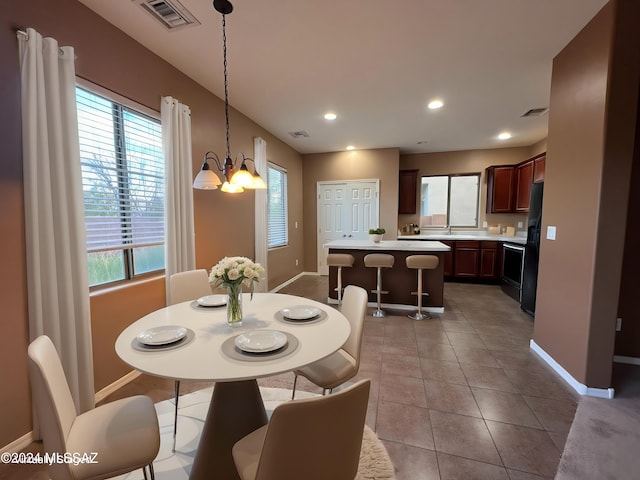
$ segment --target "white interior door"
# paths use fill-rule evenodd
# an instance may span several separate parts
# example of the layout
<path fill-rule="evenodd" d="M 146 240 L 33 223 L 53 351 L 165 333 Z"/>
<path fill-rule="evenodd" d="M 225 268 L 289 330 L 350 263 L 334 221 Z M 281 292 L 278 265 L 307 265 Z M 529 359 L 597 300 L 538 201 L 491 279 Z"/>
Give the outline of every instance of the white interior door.
<path fill-rule="evenodd" d="M 328 274 L 328 268 L 326 264 L 327 249 L 322 246 L 326 243 L 338 239 L 368 239 L 368 229 L 376 227 L 378 223 L 379 211 L 378 198 L 379 180 L 363 180 L 361 181 L 335 182 L 318 182 L 317 211 L 318 232 L 317 239 L 318 272 L 324 275 Z"/>

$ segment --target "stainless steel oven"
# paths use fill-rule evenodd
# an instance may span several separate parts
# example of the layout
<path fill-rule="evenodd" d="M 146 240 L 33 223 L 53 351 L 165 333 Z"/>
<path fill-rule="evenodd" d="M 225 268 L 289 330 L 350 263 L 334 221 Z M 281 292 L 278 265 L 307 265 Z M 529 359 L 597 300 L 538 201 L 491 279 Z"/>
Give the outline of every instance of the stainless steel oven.
<path fill-rule="evenodd" d="M 503 291 L 520 303 L 521 299 L 522 284 L 524 268 L 525 246 L 516 244 L 503 243 L 503 258 L 502 279 L 501 283 Z"/>

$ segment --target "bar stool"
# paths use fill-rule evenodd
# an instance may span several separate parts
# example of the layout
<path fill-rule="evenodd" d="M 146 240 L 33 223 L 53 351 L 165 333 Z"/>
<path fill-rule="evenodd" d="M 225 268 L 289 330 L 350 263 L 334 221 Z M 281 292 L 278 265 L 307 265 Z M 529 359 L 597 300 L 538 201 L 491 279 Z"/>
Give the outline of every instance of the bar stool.
<path fill-rule="evenodd" d="M 393 255 L 387 254 L 369 254 L 364 257 L 364 262 L 366 267 L 370 267 L 377 268 L 377 280 L 376 289 L 371 291 L 371 293 L 377 293 L 377 309 L 373 312 L 372 316 L 380 318 L 381 317 L 385 317 L 385 312 L 381 310 L 381 294 L 387 294 L 388 291 L 382 291 L 382 277 L 381 268 L 391 268 L 394 264 L 394 259 Z"/>
<path fill-rule="evenodd" d="M 355 260 L 354 256 L 348 254 L 344 254 L 332 253 L 327 255 L 327 265 L 331 267 L 338 267 L 337 274 L 337 287 L 334 291 L 338 291 L 338 305 L 340 306 L 342 302 L 342 267 L 352 267 Z"/>
<path fill-rule="evenodd" d="M 417 269 L 417 274 L 418 278 L 417 283 L 417 292 L 412 292 L 412 295 L 418 295 L 418 311 L 413 314 L 409 314 L 408 317 L 417 320 L 431 319 L 430 313 L 422 314 L 422 296 L 430 294 L 422 292 L 422 270 L 427 269 L 437 269 L 439 262 L 439 258 L 434 255 L 411 255 L 406 258 L 406 267 L 412 269 Z"/>

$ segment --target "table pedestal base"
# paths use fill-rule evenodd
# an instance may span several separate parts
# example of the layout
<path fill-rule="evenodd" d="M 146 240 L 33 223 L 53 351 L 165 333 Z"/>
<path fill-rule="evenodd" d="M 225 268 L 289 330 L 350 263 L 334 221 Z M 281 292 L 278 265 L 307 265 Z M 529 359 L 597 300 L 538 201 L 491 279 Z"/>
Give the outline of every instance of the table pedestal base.
<path fill-rule="evenodd" d="M 210 405 L 190 475 L 190 480 L 201 480 L 222 479 L 226 480 L 239 479 L 232 456 L 232 447 L 241 438 L 267 423 L 267 416 L 256 380 L 248 380 L 232 382 L 220 382 L 215 384 Z"/>

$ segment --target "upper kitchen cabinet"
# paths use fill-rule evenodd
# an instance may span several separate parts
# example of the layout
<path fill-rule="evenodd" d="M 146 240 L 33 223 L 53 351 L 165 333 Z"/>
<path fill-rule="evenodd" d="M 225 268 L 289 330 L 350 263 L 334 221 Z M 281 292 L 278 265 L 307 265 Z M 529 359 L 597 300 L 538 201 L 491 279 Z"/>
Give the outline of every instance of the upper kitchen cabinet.
<path fill-rule="evenodd" d="M 516 198 L 514 211 L 520 213 L 525 213 L 529 211 L 529 206 L 531 186 L 533 182 L 534 164 L 534 160 L 528 160 L 516 166 Z"/>
<path fill-rule="evenodd" d="M 492 166 L 487 168 L 487 213 L 527 213 L 529 209 L 530 194 L 532 183 L 544 182 L 546 154 L 544 153 L 515 165 Z"/>
<path fill-rule="evenodd" d="M 510 213 L 514 211 L 513 207 L 514 203 L 515 170 L 515 166 L 511 165 L 507 166 L 492 166 L 487 168 L 487 213 Z"/>
<path fill-rule="evenodd" d="M 417 210 L 417 202 L 418 174 L 419 170 L 403 170 L 399 171 L 399 192 L 398 213 L 403 214 L 415 214 Z"/>
<path fill-rule="evenodd" d="M 534 158 L 533 183 L 540 183 L 544 181 L 545 169 L 546 158 L 546 154 L 542 154 Z"/>

